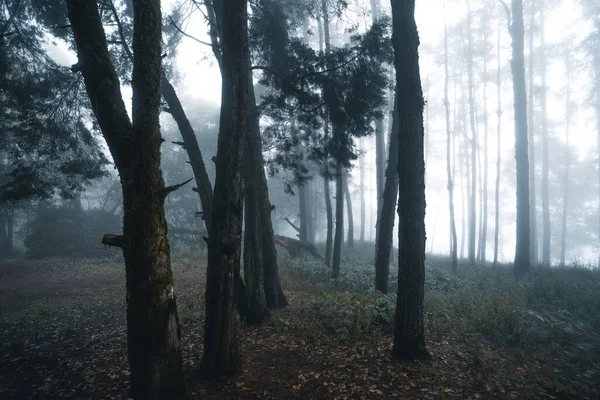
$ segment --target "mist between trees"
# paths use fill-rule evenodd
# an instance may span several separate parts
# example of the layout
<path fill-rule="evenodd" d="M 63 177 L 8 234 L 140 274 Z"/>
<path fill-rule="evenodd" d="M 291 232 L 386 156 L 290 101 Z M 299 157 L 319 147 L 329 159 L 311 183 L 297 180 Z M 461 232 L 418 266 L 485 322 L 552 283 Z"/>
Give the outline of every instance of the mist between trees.
<path fill-rule="evenodd" d="M 420 397 L 424 392 L 500 398 L 537 393 L 569 398 L 593 398 L 598 396 L 600 223 L 600 6 L 596 0 L 391 0 L 280 0 L 62 1 L 0 0 L 0 263 L 5 291 L 2 327 L 6 337 L 2 393 L 36 399 L 58 392 L 67 397 L 94 397 L 100 392 L 136 398 L 243 398 L 287 398 Z M 84 373 L 67 366 L 63 375 L 54 375 L 50 361 L 40 361 L 44 378 L 18 373 L 36 361 L 30 356 L 66 346 L 85 349 L 93 336 L 109 330 L 124 343 L 101 342 L 108 354 L 52 355 L 48 360 L 97 366 Z M 95 313 L 107 301 L 106 322 L 73 340 L 68 333 L 82 309 Z M 288 343 L 301 343 L 296 366 L 284 366 L 280 378 L 259 376 L 289 350 Z M 45 301 L 49 315 L 71 309 L 54 323 L 36 307 Z M 444 377 L 461 364 L 466 370 L 464 380 Z M 532 370 L 531 376 L 515 377 L 510 365 Z M 359 383 L 361 356 L 371 372 Z M 106 376 L 120 377 L 122 382 L 110 388 Z M 84 383 L 91 379 L 101 382 L 97 390 Z M 554 373 L 544 372 L 544 362 L 553 364 Z M 190 369 L 208 381 L 189 377 Z M 120 364 L 119 371 L 99 367 Z"/>

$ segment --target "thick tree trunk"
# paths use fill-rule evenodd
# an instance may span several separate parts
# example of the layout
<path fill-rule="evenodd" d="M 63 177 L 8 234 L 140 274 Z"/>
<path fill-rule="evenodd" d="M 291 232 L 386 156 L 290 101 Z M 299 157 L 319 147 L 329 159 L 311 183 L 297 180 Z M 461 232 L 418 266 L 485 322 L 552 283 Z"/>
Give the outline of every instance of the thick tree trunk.
<path fill-rule="evenodd" d="M 341 249 L 344 231 L 344 196 L 343 173 L 343 167 L 338 165 L 336 172 L 336 210 L 335 233 L 333 246 L 332 275 L 332 279 L 338 279 L 339 277 L 341 260 Z"/>
<path fill-rule="evenodd" d="M 207 376 L 218 376 L 238 372 L 241 364 L 237 341 L 237 324 L 236 311 L 237 292 L 236 275 L 240 268 L 241 236 L 243 205 L 243 159 L 247 150 L 246 143 L 249 120 L 248 100 L 250 76 L 248 67 L 249 57 L 247 23 L 247 0 L 231 0 L 223 2 L 223 23 L 221 27 L 222 67 L 222 99 L 219 136 L 216 165 L 216 174 L 213 204 L 211 208 L 211 220 L 221 222 L 211 225 L 209 238 L 206 295 L 206 317 L 204 335 L 204 352 L 200 367 L 202 373 Z"/>
<path fill-rule="evenodd" d="M 170 113 L 176 121 L 183 140 L 183 146 L 188 155 L 190 164 L 192 168 L 197 187 L 193 189 L 199 194 L 203 212 L 203 217 L 207 230 L 210 230 L 210 207 L 212 203 L 213 189 L 205 166 L 200 148 L 194 131 L 189 121 L 174 89 L 163 73 L 162 76 L 161 93 L 168 105 Z"/>
<path fill-rule="evenodd" d="M 529 181 L 528 143 L 527 128 L 527 99 L 525 79 L 524 52 L 523 0 L 512 0 L 512 22 L 511 26 L 512 50 L 511 70 L 513 77 L 515 127 L 515 149 L 517 184 L 516 196 L 517 200 L 517 213 L 516 246 L 514 266 L 514 271 L 517 276 L 522 275 L 530 270 L 531 261 L 530 254 L 530 234 Z"/>
<path fill-rule="evenodd" d="M 477 136 L 475 118 L 474 78 L 473 75 L 473 44 L 471 25 L 471 14 L 470 1 L 467 0 L 467 32 L 468 52 L 467 56 L 468 88 L 469 114 L 469 118 L 471 134 L 470 142 L 471 146 L 471 169 L 469 214 L 468 257 L 470 265 L 475 265 L 476 261 L 476 254 L 477 200 Z"/>
<path fill-rule="evenodd" d="M 529 196 L 530 208 L 530 231 L 531 261 L 535 266 L 539 261 L 538 253 L 537 217 L 536 174 L 535 141 L 535 126 L 534 121 L 535 115 L 534 111 L 535 107 L 534 99 L 535 99 L 533 87 L 535 86 L 534 79 L 535 66 L 534 45 L 535 17 L 537 6 L 537 0 L 530 0 L 529 8 L 531 9 L 528 37 L 529 61 L 528 66 L 529 99 L 527 108 L 528 118 L 528 138 L 529 160 L 530 169 L 529 174 L 529 180 L 530 192 Z"/>
<path fill-rule="evenodd" d="M 392 354 L 393 358 L 415 359 L 428 357 L 424 336 L 425 231 L 425 185 L 423 108 L 424 104 L 419 71 L 418 54 L 419 40 L 414 15 L 415 0 L 392 1 L 393 31 L 392 39 L 395 53 L 396 87 L 403 88 L 397 102 L 399 147 L 398 161 L 399 183 L 399 201 L 398 205 L 399 225 L 398 287 L 394 339 Z"/>
<path fill-rule="evenodd" d="M 138 399 L 183 398 L 185 394 L 182 366 L 179 323 L 177 314 L 166 222 L 164 211 L 164 199 L 171 189 L 165 187 L 160 168 L 160 150 L 161 138 L 159 126 L 160 87 L 161 79 L 161 20 L 160 1 L 134 1 L 133 66 L 132 88 L 133 92 L 133 124 L 129 119 L 122 98 L 117 74 L 110 58 L 97 4 L 94 0 L 67 0 L 67 7 L 79 60 L 77 67 L 82 73 L 92 108 L 104 135 L 121 178 L 124 214 L 122 244 L 126 269 L 128 348 L 133 398 Z"/>
<path fill-rule="evenodd" d="M 501 146 L 502 114 L 501 89 L 501 61 L 500 57 L 501 41 L 501 34 L 500 19 L 498 23 L 497 60 L 497 72 L 496 76 L 497 96 L 497 143 L 495 193 L 495 220 L 494 243 L 494 248 L 493 265 L 497 267 L 498 259 L 499 235 L 499 211 L 500 201 L 499 194 L 500 190 Z"/>
<path fill-rule="evenodd" d="M 454 207 L 454 188 L 452 172 L 451 155 L 451 138 L 450 121 L 449 98 L 448 92 L 449 88 L 448 52 L 448 39 L 446 15 L 446 1 L 444 0 L 444 71 L 445 75 L 444 82 L 444 105 L 446 128 L 446 153 L 447 175 L 447 186 L 449 198 L 450 236 L 450 251 L 451 263 L 453 271 L 456 271 L 457 267 L 457 238 L 455 218 Z"/>
<path fill-rule="evenodd" d="M 545 25 L 544 22 L 545 17 L 544 8 L 544 0 L 540 4 L 540 48 L 541 52 L 540 59 L 541 86 L 542 138 L 542 192 L 543 226 L 542 255 L 542 264 L 549 267 L 551 263 L 551 228 L 549 204 L 549 137 L 547 117 L 547 95 L 546 72 Z"/>
<path fill-rule="evenodd" d="M 393 247 L 393 231 L 395 216 L 395 208 L 397 203 L 398 195 L 398 118 L 395 110 L 392 119 L 392 128 L 390 134 L 388 163 L 386 169 L 386 178 L 383 196 L 383 202 L 381 212 L 382 217 L 380 223 L 377 227 L 376 242 L 375 267 L 375 290 L 379 291 L 383 293 L 388 293 L 389 287 L 389 270 L 390 258 Z M 394 99 L 394 105 L 397 106 L 397 99 Z"/>
<path fill-rule="evenodd" d="M 246 302 L 243 307 L 245 320 L 249 324 L 261 324 L 270 319 L 270 314 L 266 301 L 264 283 L 264 272 L 265 260 L 263 254 L 263 235 L 261 223 L 261 204 L 260 183 L 257 179 L 264 171 L 262 159 L 262 148 L 251 73 L 250 72 L 248 86 L 249 90 L 248 103 L 248 132 L 246 140 L 246 145 L 244 173 L 244 194 L 245 206 L 244 221 L 245 225 L 243 257 L 245 289 L 245 296 L 243 297 Z"/>
<path fill-rule="evenodd" d="M 565 266 L 566 258 L 566 247 L 567 225 L 568 204 L 569 196 L 569 183 L 570 161 L 570 125 L 571 115 L 570 92 L 570 86 L 571 66 L 570 53 L 565 58 L 565 63 L 567 78 L 566 88 L 565 111 L 566 109 L 565 130 L 566 147 L 565 164 L 564 186 L 563 205 L 562 222 L 561 243 L 560 264 L 561 268 Z"/>
<path fill-rule="evenodd" d="M 348 247 L 352 248 L 354 245 L 354 233 L 353 212 L 352 205 L 351 196 L 349 188 L 349 182 L 348 171 L 344 169 L 343 174 L 343 180 L 345 201 L 347 210 L 348 220 L 347 243 Z"/>

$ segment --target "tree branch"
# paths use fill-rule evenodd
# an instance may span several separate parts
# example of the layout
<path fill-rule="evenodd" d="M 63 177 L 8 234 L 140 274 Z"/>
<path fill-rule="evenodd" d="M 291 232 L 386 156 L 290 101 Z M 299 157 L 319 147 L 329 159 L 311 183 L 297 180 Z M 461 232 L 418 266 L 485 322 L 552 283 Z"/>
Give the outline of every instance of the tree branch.
<path fill-rule="evenodd" d="M 189 38 L 201 44 L 206 45 L 211 47 L 215 46 L 214 44 L 203 41 L 189 34 L 184 31 L 179 27 L 177 25 L 174 20 L 170 17 L 169 17 L 171 25 L 180 33 L 184 36 Z"/>
<path fill-rule="evenodd" d="M 165 197 L 172 192 L 176 191 L 177 190 L 182 187 L 194 179 L 192 178 L 191 178 L 187 180 L 186 181 L 176 185 L 166 187 L 165 190 Z"/>

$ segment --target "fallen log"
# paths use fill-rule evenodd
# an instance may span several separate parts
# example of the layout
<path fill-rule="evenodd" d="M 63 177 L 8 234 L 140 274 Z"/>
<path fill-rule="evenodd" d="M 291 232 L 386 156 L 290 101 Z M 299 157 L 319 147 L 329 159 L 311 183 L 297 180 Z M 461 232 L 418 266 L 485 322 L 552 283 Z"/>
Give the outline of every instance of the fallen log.
<path fill-rule="evenodd" d="M 278 244 L 287 249 L 292 259 L 301 255 L 305 252 L 307 252 L 315 258 L 323 261 L 323 257 L 319 253 L 313 243 L 308 242 L 284 236 L 279 235 L 275 235 L 275 239 Z"/>

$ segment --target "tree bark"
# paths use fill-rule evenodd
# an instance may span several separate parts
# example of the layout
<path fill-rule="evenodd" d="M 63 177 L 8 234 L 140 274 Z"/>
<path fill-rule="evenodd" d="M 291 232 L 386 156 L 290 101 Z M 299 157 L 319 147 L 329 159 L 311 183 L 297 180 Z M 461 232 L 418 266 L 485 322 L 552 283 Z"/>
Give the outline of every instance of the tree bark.
<path fill-rule="evenodd" d="M 200 148 L 194 131 L 188 119 L 176 93 L 174 88 L 163 73 L 162 76 L 161 93 L 168 105 L 170 112 L 177 124 L 183 140 L 183 146 L 188 155 L 197 187 L 194 189 L 199 195 L 202 207 L 203 217 L 207 230 L 210 230 L 210 207 L 212 203 L 213 189 L 205 166 Z"/>
<path fill-rule="evenodd" d="M 549 267 L 551 263 L 551 228 L 549 204 L 549 137 L 547 117 L 547 99 L 546 68 L 545 29 L 545 22 L 544 1 L 541 1 L 539 6 L 540 14 L 540 48 L 541 52 L 540 59 L 541 87 L 541 94 L 542 142 L 542 194 L 543 228 L 542 253 L 542 264 Z"/>
<path fill-rule="evenodd" d="M 236 312 L 237 290 L 236 276 L 240 267 L 241 237 L 243 206 L 243 159 L 247 150 L 246 143 L 249 120 L 248 100 L 250 79 L 247 22 L 247 0 L 229 0 L 223 2 L 221 33 L 222 61 L 222 99 L 213 204 L 211 208 L 211 219 L 221 223 L 212 224 L 209 237 L 206 294 L 206 316 L 204 336 L 204 353 L 199 367 L 204 376 L 219 376 L 238 372 L 242 366 L 238 348 Z"/>
<path fill-rule="evenodd" d="M 496 170 L 495 193 L 495 220 L 494 243 L 494 248 L 493 265 L 497 267 L 498 261 L 499 233 L 499 214 L 500 200 L 499 195 L 500 189 L 501 145 L 502 115 L 501 88 L 501 60 L 500 56 L 501 42 L 501 33 L 500 20 L 498 20 L 497 62 L 497 72 L 496 76 L 497 96 L 497 139 Z"/>
<path fill-rule="evenodd" d="M 341 260 L 341 249 L 344 231 L 344 202 L 343 167 L 339 164 L 336 171 L 336 210 L 335 233 L 333 246 L 332 265 L 332 279 L 338 279 L 339 277 Z"/>
<path fill-rule="evenodd" d="M 366 205 L 364 185 L 364 153 L 363 155 L 364 147 L 364 142 L 363 138 L 359 138 L 359 143 L 361 154 L 359 160 L 359 166 L 360 188 L 361 209 L 360 220 L 361 227 L 360 230 L 360 242 L 363 243 L 365 242 L 365 235 L 366 213 Z"/>
<path fill-rule="evenodd" d="M 248 131 L 246 142 L 244 181 L 244 194 L 245 206 L 244 221 L 245 227 L 243 256 L 245 291 L 245 305 L 240 309 L 244 310 L 246 323 L 254 325 L 261 324 L 270 319 L 270 313 L 266 302 L 264 272 L 265 260 L 263 254 L 263 233 L 261 227 L 261 197 L 259 191 L 260 182 L 256 180 L 264 169 L 262 159 L 262 149 L 257 111 L 255 105 L 254 93 L 251 73 L 250 72 L 248 86 L 249 90 L 248 103 Z"/>
<path fill-rule="evenodd" d="M 468 50 L 467 59 L 468 81 L 469 120 L 470 124 L 471 136 L 470 140 L 471 148 L 471 178 L 470 182 L 471 186 L 470 193 L 469 214 L 468 257 L 470 266 L 476 264 L 476 238 L 477 216 L 476 218 L 477 200 L 477 136 L 475 120 L 474 80 L 473 75 L 473 52 L 471 22 L 471 14 L 470 1 L 467 0 L 467 34 Z"/>
<path fill-rule="evenodd" d="M 419 39 L 414 16 L 415 0 L 405 0 L 392 2 L 393 29 L 392 40 L 395 54 L 394 63 L 396 70 L 396 87 L 402 90 L 397 102 L 399 146 L 398 159 L 399 187 L 399 200 L 398 204 L 399 224 L 398 288 L 395 321 L 394 343 L 392 353 L 392 358 L 415 359 L 430 357 L 425 346 L 424 331 L 425 233 L 425 183 L 423 111 L 424 105 L 419 69 L 418 56 Z"/>
<path fill-rule="evenodd" d="M 452 172 L 451 157 L 451 137 L 450 122 L 449 99 L 448 93 L 449 89 L 448 53 L 448 39 L 446 15 L 446 1 L 444 0 L 444 71 L 445 75 L 444 84 L 444 104 L 446 127 L 446 153 L 447 175 L 447 186 L 449 198 L 450 234 L 450 251 L 451 263 L 453 271 L 456 271 L 458 263 L 457 262 L 457 238 L 455 218 L 454 207 L 454 188 Z"/>
<path fill-rule="evenodd" d="M 132 122 L 128 116 L 121 95 L 119 81 L 110 57 L 97 3 L 92 0 L 67 0 L 67 6 L 79 61 L 78 66 L 83 76 L 92 107 L 121 178 L 124 214 L 122 244 L 126 269 L 128 348 L 133 398 L 139 399 L 185 398 L 179 326 L 164 208 L 164 200 L 170 189 L 165 187 L 160 168 L 160 150 L 161 138 L 159 126 L 160 87 L 161 79 L 161 19 L 160 2 L 156 0 L 146 1 L 134 0 L 133 67 L 132 87 L 133 91 Z"/>
<path fill-rule="evenodd" d="M 487 72 L 487 50 L 488 46 L 487 31 L 489 22 L 488 20 L 487 7 L 484 11 L 482 26 L 483 32 L 484 51 L 483 56 L 483 79 L 484 129 L 484 154 L 483 177 L 483 202 L 481 240 L 481 246 L 480 262 L 485 263 L 486 261 L 487 234 L 488 224 L 488 174 L 489 156 L 488 152 L 489 146 L 488 123 L 487 96 L 487 85 L 488 81 Z"/>
<path fill-rule="evenodd" d="M 530 271 L 530 234 L 529 181 L 528 143 L 527 128 L 527 99 L 525 79 L 524 54 L 524 38 L 523 5 L 522 0 L 512 0 L 511 4 L 512 10 L 512 23 L 510 27 L 512 42 L 512 53 L 511 68 L 513 80 L 515 127 L 515 151 L 517 182 L 516 196 L 517 200 L 517 214 L 516 247 L 514 265 L 514 272 L 518 277 Z"/>
<path fill-rule="evenodd" d="M 329 266 L 332 258 L 333 244 L 333 214 L 330 191 L 329 180 L 329 164 L 327 158 L 325 159 L 324 184 L 324 191 L 326 208 L 327 220 L 326 246 L 325 255 L 326 264 Z M 321 0 L 321 10 L 323 18 L 323 22 L 324 50 L 326 55 L 329 55 L 331 50 L 329 24 L 329 17 L 326 0 Z M 324 115 L 324 140 L 327 141 L 329 136 L 329 118 L 327 114 Z"/>
<path fill-rule="evenodd" d="M 569 190 L 570 155 L 570 128 L 571 114 L 570 91 L 571 63 L 570 54 L 567 54 L 565 58 L 566 76 L 567 79 L 565 101 L 566 105 L 565 134 L 566 149 L 565 162 L 564 188 L 563 203 L 562 223 L 561 242 L 560 266 L 565 268 L 566 256 L 567 217 L 568 212 Z"/>
<path fill-rule="evenodd" d="M 384 181 L 385 177 L 384 176 L 386 153 L 385 146 L 384 127 L 382 118 L 375 121 L 376 168 L 376 177 L 377 199 L 377 213 L 378 219 L 376 225 L 379 226 L 383 201 Z M 379 0 L 370 0 L 371 8 L 372 22 L 374 23 L 379 19 L 380 5 Z"/>
<path fill-rule="evenodd" d="M 531 261 L 534 265 L 538 263 L 538 249 L 537 218 L 536 173 L 535 140 L 535 126 L 534 121 L 535 117 L 534 86 L 535 59 L 534 54 L 535 15 L 537 7 L 537 0 L 530 0 L 529 8 L 531 9 L 528 37 L 529 61 L 528 70 L 529 98 L 527 111 L 528 115 L 528 134 L 529 162 L 530 168 L 529 177 L 530 195 L 529 193 L 530 211 L 530 231 Z"/>
<path fill-rule="evenodd" d="M 383 195 L 383 202 L 381 212 L 382 217 L 381 222 L 377 227 L 376 242 L 375 269 L 375 290 L 387 294 L 389 289 L 389 270 L 390 258 L 393 247 L 393 231 L 395 216 L 395 208 L 398 197 L 398 119 L 397 112 L 394 111 L 392 121 L 392 128 L 390 134 L 388 163 L 386 169 L 386 178 Z M 398 99 L 394 99 L 394 110 L 396 109 Z"/>
<path fill-rule="evenodd" d="M 344 194 L 346 201 L 345 200 L 347 210 L 348 220 L 347 243 L 348 247 L 352 248 L 354 245 L 354 233 L 353 212 L 352 205 L 351 196 L 349 188 L 349 182 L 348 171 L 344 169 L 343 172 L 343 176 Z"/>

